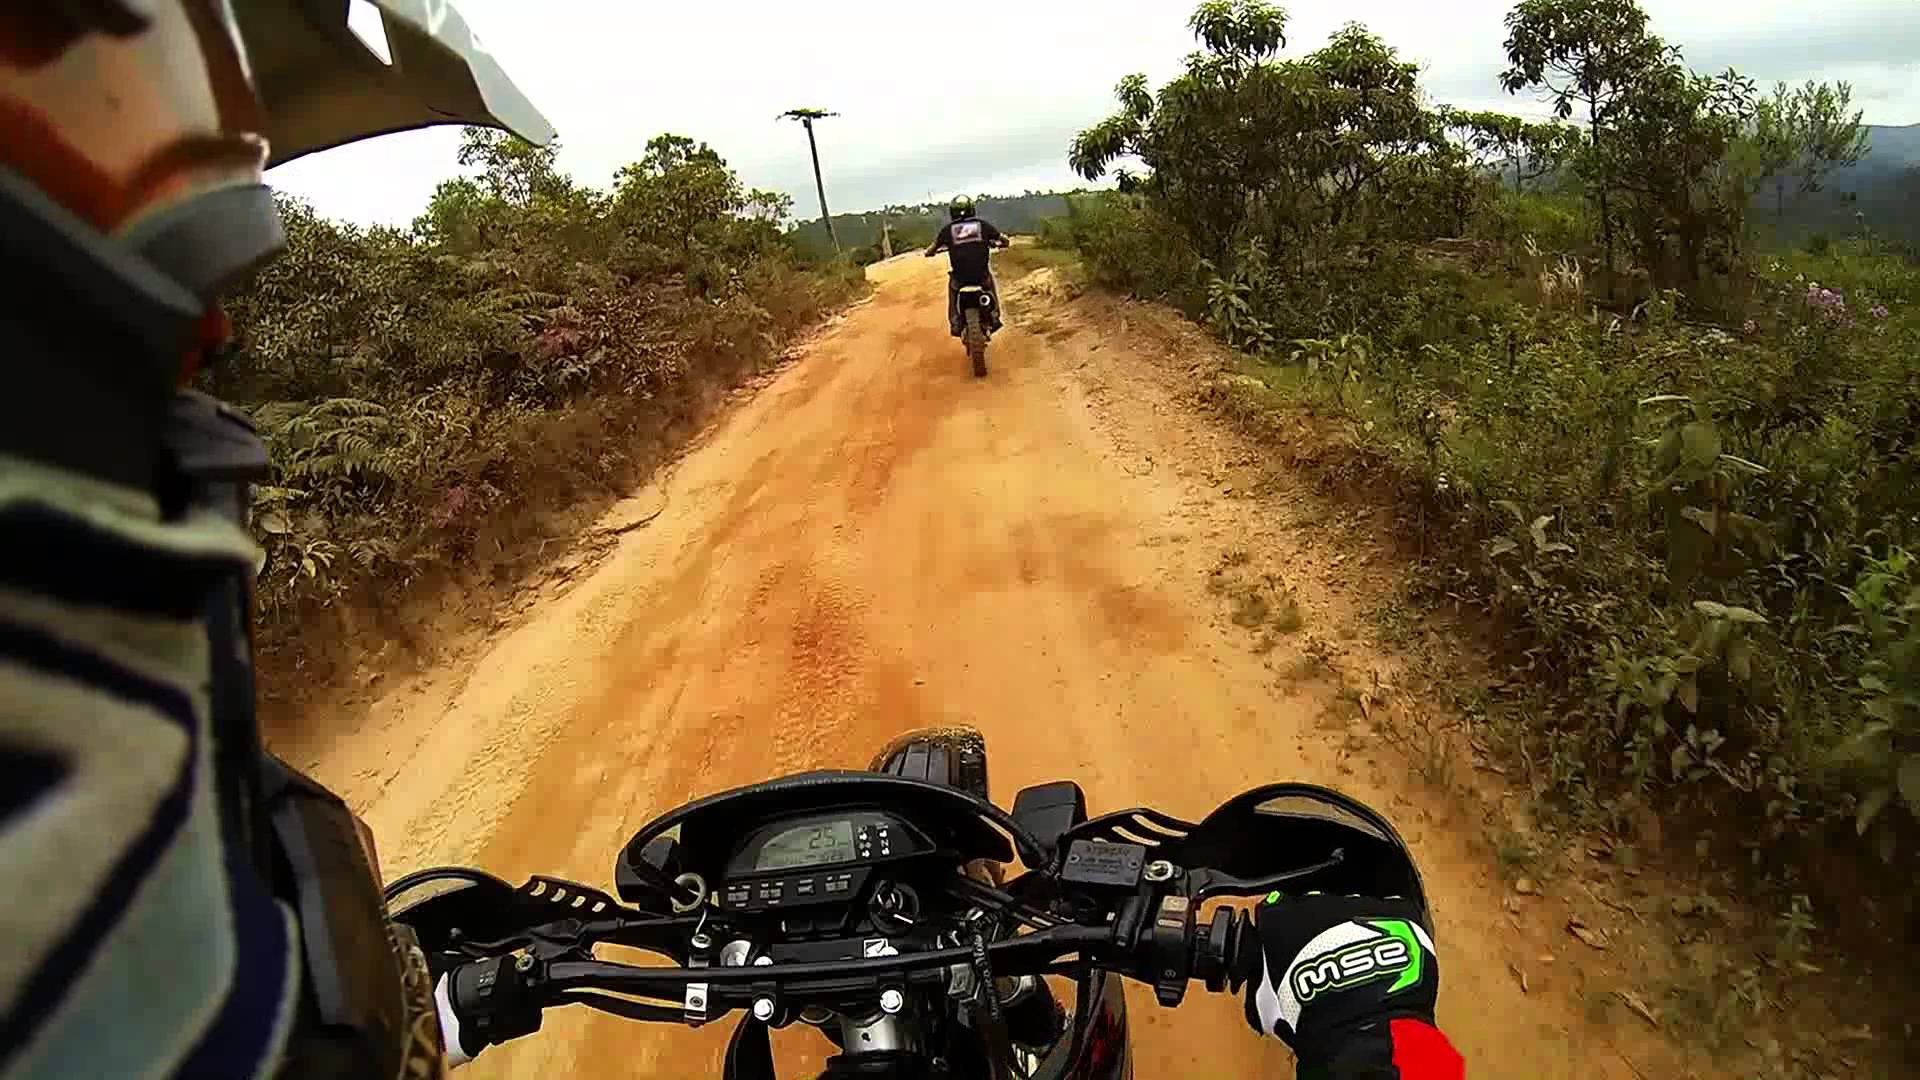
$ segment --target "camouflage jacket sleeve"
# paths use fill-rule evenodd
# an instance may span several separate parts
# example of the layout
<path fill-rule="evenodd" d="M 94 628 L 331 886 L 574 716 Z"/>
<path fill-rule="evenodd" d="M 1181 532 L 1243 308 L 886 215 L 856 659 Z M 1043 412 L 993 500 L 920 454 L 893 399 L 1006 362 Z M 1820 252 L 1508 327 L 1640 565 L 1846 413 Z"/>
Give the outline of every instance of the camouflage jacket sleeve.
<path fill-rule="evenodd" d="M 209 777 L 208 644 L 200 613 L 212 582 L 253 568 L 258 551 L 240 530 L 212 516 L 162 522 L 150 497 L 0 455 L 0 867 L 0 1054 L 0 1077 L 258 1076 L 270 1073 L 285 1038 L 299 973 L 289 911 L 236 872 L 238 854 L 225 849 Z"/>

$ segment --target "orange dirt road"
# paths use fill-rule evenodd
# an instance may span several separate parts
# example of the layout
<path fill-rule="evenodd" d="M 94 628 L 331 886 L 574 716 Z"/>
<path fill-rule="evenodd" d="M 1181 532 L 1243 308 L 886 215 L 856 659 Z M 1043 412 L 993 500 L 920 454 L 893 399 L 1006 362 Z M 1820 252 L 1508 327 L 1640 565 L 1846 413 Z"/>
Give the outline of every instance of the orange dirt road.
<path fill-rule="evenodd" d="M 1192 448 L 1161 443 L 1193 425 L 1169 395 L 1125 373 L 1150 364 L 1118 336 L 1092 345 L 1027 328 L 1053 300 L 1009 286 L 1012 326 L 992 344 L 990 377 L 976 382 L 944 325 L 942 267 L 911 257 L 874 267 L 875 295 L 819 334 L 802 359 L 722 419 L 661 482 L 666 508 L 651 524 L 622 534 L 605 557 L 440 670 L 384 688 L 361 718 L 307 763 L 364 812 L 379 838 L 387 877 L 434 862 L 472 862 L 512 880 L 541 871 L 611 887 L 613 858 L 634 827 L 682 801 L 728 787 L 813 767 L 860 767 L 893 734 L 934 723 L 969 722 L 985 732 L 995 793 L 1006 804 L 1022 785 L 1070 776 L 1083 784 L 1095 813 L 1144 803 L 1192 819 L 1249 785 L 1288 777 L 1336 784 L 1379 806 L 1409 834 L 1434 894 L 1444 986 L 1440 1016 L 1480 1077 L 1633 1077 L 1636 1071 L 1601 1027 L 1589 1025 L 1565 978 L 1524 991 L 1513 972 L 1515 923 L 1501 908 L 1508 891 L 1466 838 L 1476 829 L 1383 752 L 1357 767 L 1324 720 L 1336 688 L 1314 684 L 1278 692 L 1271 658 L 1255 655 L 1203 587 L 1236 527 L 1211 509 L 1217 494 L 1171 461 Z M 467 1077 L 714 1077 L 731 1021 L 699 1030 L 640 1025 L 576 1009 L 551 1012 L 540 1035 L 484 1053 Z M 1178 1011 L 1161 1010 L 1144 991 L 1131 1000 L 1139 1077 L 1289 1077 L 1289 1054 L 1245 1028 L 1240 1002 L 1195 991 Z M 799 1025 L 775 1038 L 786 1075 L 809 1077 L 827 1044 Z"/>

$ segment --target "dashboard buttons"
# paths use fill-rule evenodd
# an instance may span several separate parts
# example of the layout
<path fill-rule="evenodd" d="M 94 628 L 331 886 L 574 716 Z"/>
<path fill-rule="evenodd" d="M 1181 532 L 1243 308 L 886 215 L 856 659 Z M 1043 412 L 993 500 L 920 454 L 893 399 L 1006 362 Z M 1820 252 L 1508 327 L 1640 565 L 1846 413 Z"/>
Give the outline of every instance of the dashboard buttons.
<path fill-rule="evenodd" d="M 760 911 L 778 908 L 783 909 L 848 899 L 863 887 L 868 872 L 864 867 L 851 870 L 791 878 L 725 883 L 719 895 L 725 906 L 733 910 Z"/>

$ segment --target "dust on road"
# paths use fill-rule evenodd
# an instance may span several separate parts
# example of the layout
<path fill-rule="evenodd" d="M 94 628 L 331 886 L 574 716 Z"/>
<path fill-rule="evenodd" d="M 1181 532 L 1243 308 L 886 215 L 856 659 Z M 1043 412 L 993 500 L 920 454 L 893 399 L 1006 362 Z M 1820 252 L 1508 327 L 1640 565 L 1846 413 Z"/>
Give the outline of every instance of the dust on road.
<path fill-rule="evenodd" d="M 609 886 L 614 855 L 638 824 L 691 797 L 805 768 L 862 766 L 894 734 L 933 723 L 970 722 L 986 734 L 995 793 L 1004 802 L 1029 782 L 1077 778 L 1096 812 L 1145 803 L 1193 820 L 1244 787 L 1284 778 L 1334 783 L 1379 806 L 1409 834 L 1434 894 L 1444 985 L 1440 1017 L 1481 1077 L 1633 1077 L 1635 1070 L 1565 992 L 1523 991 L 1512 973 L 1502 885 L 1449 812 L 1388 760 L 1354 773 L 1323 721 L 1332 687 L 1278 696 L 1272 674 L 1222 622 L 1200 583 L 1219 556 L 1176 469 L 1132 469 L 1074 369 L 1091 359 L 1020 325 L 1045 299 L 1033 295 L 991 349 L 992 376 L 976 382 L 945 327 L 940 266 L 914 257 L 874 267 L 876 293 L 813 343 L 808 356 L 723 420 L 665 481 L 666 512 L 626 536 L 595 571 L 455 666 L 388 690 L 349 736 L 333 740 L 315 771 L 363 810 L 379 837 L 387 877 L 434 862 L 473 862 L 512 880 L 540 871 Z M 474 1077 L 715 1077 L 729 1023 L 697 1031 L 632 1023 L 582 1010 L 554 1010 L 539 1035 L 488 1052 L 463 1074 Z M 1177 1012 L 1157 1008 L 1150 992 L 1133 994 L 1134 1042 L 1140 1077 L 1291 1076 L 1285 1049 L 1250 1035 L 1236 1001 L 1195 992 Z M 776 1035 L 785 1075 L 807 1076 L 827 1046 L 807 1028 Z M 1120 363 L 1128 343 L 1113 341 L 1092 362 Z"/>

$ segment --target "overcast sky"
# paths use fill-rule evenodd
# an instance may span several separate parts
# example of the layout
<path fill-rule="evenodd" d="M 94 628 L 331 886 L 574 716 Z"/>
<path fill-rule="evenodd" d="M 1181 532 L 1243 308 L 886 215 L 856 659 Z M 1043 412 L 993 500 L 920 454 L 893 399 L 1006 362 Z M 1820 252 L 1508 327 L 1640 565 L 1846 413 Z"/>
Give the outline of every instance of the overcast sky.
<path fill-rule="evenodd" d="M 1155 87 L 1176 72 L 1195 43 L 1185 26 L 1190 0 L 965 0 L 935 4 L 909 0 L 815 0 L 807 4 L 631 0 L 454 0 L 481 39 L 561 134 L 561 165 L 583 182 L 606 187 L 617 167 L 640 156 L 646 139 L 666 130 L 713 144 L 749 184 L 790 193 L 801 217 L 817 214 L 804 135 L 798 125 L 773 119 L 784 109 L 808 105 L 842 112 L 817 126 L 830 206 L 839 213 L 979 192 L 1003 193 L 1077 186 L 1063 159 L 1072 135 L 1112 111 L 1112 86 L 1128 72 L 1145 72 Z M 1682 47 L 1696 70 L 1735 68 L 1761 82 L 1848 79 L 1868 124 L 1920 123 L 1920 0 L 1642 0 L 1657 33 Z M 1508 97 L 1498 87 L 1507 0 L 1346 0 L 1289 4 L 1288 55 L 1311 51 L 1345 20 L 1359 20 L 1425 68 L 1424 85 L 1435 102 L 1545 116 L 1545 108 L 1528 96 Z M 456 174 L 457 130 L 440 129 L 389 136 L 307 157 L 269 173 L 271 183 L 310 199 L 324 214 L 364 223 L 405 224 L 420 212 L 437 183 Z"/>

